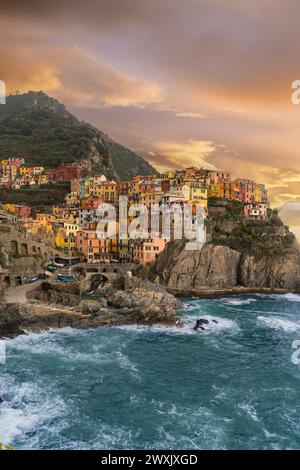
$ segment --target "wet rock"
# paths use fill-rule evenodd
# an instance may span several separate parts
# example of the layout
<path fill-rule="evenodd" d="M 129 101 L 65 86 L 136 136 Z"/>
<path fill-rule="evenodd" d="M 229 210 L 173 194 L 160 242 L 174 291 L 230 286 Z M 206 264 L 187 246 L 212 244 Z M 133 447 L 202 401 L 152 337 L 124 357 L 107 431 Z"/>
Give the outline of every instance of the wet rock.
<path fill-rule="evenodd" d="M 30 298 L 27 304 L 4 304 L 0 312 L 0 336 L 4 332 L 8 334 L 20 334 L 23 330 L 35 332 L 52 328 L 61 328 L 69 326 L 76 328 L 92 328 L 100 326 L 141 324 L 150 325 L 154 324 L 177 325 L 182 325 L 175 314 L 175 309 L 180 308 L 184 305 L 163 287 L 135 277 L 130 278 L 130 283 L 123 282 L 122 275 L 114 281 L 109 281 L 96 292 L 100 297 L 96 300 L 81 300 L 80 293 L 80 283 L 71 283 L 45 282 L 35 291 L 30 293 Z"/>
<path fill-rule="evenodd" d="M 66 283 L 57 281 L 46 281 L 41 284 L 39 288 L 27 294 L 27 297 L 31 300 L 37 300 L 51 304 L 66 306 L 77 306 L 80 302 L 80 295 L 81 295 L 79 282 Z"/>
<path fill-rule="evenodd" d="M 200 329 L 205 331 L 206 330 L 205 326 L 208 326 L 210 323 L 208 319 L 205 319 L 201 318 L 196 321 L 196 324 L 193 329 L 196 331 L 198 331 Z M 214 323 L 219 323 L 216 320 L 212 319 L 211 321 Z"/>

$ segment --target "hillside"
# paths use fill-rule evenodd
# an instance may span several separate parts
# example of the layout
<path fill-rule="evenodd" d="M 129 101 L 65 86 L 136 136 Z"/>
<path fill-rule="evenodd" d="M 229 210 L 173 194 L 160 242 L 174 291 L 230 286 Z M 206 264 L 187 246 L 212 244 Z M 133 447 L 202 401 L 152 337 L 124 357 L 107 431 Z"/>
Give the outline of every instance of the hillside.
<path fill-rule="evenodd" d="M 140 272 L 142 276 L 176 289 L 193 289 L 197 290 L 226 288 L 233 289 L 238 287 L 247 288 L 281 288 L 295 290 L 300 290 L 300 252 L 294 236 L 282 222 L 275 211 L 270 210 L 268 220 L 246 220 L 241 217 L 241 202 L 226 202 L 210 206 L 207 224 L 207 242 L 201 250 L 191 251 L 185 249 L 185 240 L 176 240 L 169 243 L 166 248 L 159 256 L 155 264 L 147 266 Z"/>
<path fill-rule="evenodd" d="M 25 94 L 17 94 L 8 96 L 6 105 L 0 106 L 0 158 L 7 158 L 15 156 L 24 156 L 27 165 L 42 165 L 48 168 L 53 168 L 63 163 L 77 162 L 84 162 L 89 163 L 91 174 L 104 173 L 107 177 L 120 180 L 130 178 L 139 174 L 146 175 L 158 173 L 151 165 L 132 151 L 113 141 L 103 132 L 84 122 L 80 122 L 76 117 L 66 110 L 65 106 L 42 92 L 29 92 Z"/>

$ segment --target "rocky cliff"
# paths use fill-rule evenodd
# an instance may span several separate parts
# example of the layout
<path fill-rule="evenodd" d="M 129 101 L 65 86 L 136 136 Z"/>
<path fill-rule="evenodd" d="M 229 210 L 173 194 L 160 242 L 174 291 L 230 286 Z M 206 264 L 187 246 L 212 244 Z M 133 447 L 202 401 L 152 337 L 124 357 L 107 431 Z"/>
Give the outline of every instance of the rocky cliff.
<path fill-rule="evenodd" d="M 212 289 L 244 287 L 251 288 L 280 288 L 294 290 L 300 289 L 300 253 L 294 236 L 278 217 L 275 212 L 270 211 L 268 221 L 249 221 L 241 219 L 240 205 L 229 205 L 221 215 L 214 213 L 208 221 L 208 241 L 200 251 L 189 251 L 185 249 L 186 242 L 182 240 L 170 242 L 163 253 L 159 256 L 156 263 L 143 269 L 141 275 L 172 288 L 183 289 Z"/>
<path fill-rule="evenodd" d="M 23 94 L 9 95 L 5 106 L 0 106 L 0 157 L 5 158 L 9 156 L 21 155 L 25 158 L 26 164 L 48 168 L 54 168 L 61 164 L 76 162 L 86 163 L 91 174 L 105 174 L 108 178 L 121 179 L 128 179 L 138 175 L 156 174 L 156 170 L 146 161 L 134 152 L 112 140 L 109 136 L 87 123 L 80 121 L 55 99 L 48 96 L 42 92 L 30 92 Z"/>

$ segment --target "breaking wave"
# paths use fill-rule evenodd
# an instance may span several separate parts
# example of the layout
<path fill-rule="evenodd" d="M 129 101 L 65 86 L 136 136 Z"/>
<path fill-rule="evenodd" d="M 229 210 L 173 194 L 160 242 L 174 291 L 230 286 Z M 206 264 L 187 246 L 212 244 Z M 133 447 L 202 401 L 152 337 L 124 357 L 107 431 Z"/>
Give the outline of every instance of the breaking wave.
<path fill-rule="evenodd" d="M 185 323 L 183 328 L 160 326 L 137 326 L 105 327 L 92 330 L 75 330 L 68 328 L 36 334 L 28 334 L 7 340 L 7 363 L 0 366 L 0 395 L 4 401 L 0 404 L 0 441 L 11 444 L 17 449 L 266 449 L 299 448 L 299 434 L 300 410 L 297 406 L 300 382 L 300 368 L 291 362 L 291 342 L 286 333 L 300 333 L 300 321 L 298 304 L 300 296 L 289 294 L 284 296 L 264 297 L 239 297 L 216 299 L 190 299 L 178 315 Z M 199 318 L 209 320 L 206 331 L 194 332 L 193 327 Z M 272 330 L 276 331 L 275 341 L 270 334 Z"/>

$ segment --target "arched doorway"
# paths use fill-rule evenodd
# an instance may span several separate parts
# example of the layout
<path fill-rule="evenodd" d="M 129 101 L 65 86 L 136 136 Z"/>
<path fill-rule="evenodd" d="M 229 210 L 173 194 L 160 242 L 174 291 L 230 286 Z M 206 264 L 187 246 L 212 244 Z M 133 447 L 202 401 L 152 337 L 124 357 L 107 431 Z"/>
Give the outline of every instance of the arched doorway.
<path fill-rule="evenodd" d="M 28 256 L 28 247 L 27 243 L 22 243 L 21 246 L 21 255 L 24 256 Z"/>
<path fill-rule="evenodd" d="M 9 276 L 5 276 L 4 279 L 4 283 L 6 288 L 10 287 L 11 283 L 10 277 Z"/>
<path fill-rule="evenodd" d="M 17 276 L 15 279 L 15 283 L 17 287 L 18 286 L 22 285 L 22 278 L 21 276 Z"/>
<path fill-rule="evenodd" d="M 10 254 L 13 256 L 15 256 L 19 254 L 18 247 L 18 242 L 14 240 L 11 240 L 10 245 Z"/>

